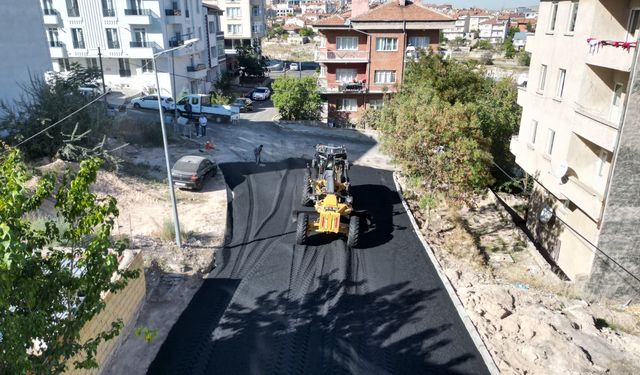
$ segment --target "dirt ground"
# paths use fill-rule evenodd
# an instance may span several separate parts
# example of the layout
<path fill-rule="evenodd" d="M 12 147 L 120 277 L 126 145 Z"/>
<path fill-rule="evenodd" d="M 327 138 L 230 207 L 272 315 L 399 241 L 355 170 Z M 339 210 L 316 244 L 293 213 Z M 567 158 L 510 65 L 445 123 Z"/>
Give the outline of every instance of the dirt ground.
<path fill-rule="evenodd" d="M 491 191 L 473 208 L 456 209 L 442 206 L 431 213 L 427 227 L 427 215 L 417 207 L 415 196 L 405 188 L 405 194 L 428 242 L 431 246 L 498 367 L 503 374 L 639 374 L 640 368 L 640 306 L 622 306 L 605 301 L 588 301 L 574 284 L 559 279 L 526 236 L 513 222 Z M 524 203 L 517 198 L 503 193 L 498 195 L 511 206 Z"/>

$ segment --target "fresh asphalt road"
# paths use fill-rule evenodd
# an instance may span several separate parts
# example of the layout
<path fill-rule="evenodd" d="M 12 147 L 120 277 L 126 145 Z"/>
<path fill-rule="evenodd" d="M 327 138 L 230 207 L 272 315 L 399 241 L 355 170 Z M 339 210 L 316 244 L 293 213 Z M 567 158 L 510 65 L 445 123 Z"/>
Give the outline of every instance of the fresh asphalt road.
<path fill-rule="evenodd" d="M 294 245 L 295 225 L 292 218 L 299 205 L 305 159 L 289 159 L 261 165 L 244 162 L 221 164 L 233 200 L 229 207 L 229 241 L 217 256 L 217 267 L 208 277 L 171 331 L 149 369 L 148 374 L 387 374 L 484 374 L 488 371 L 414 231 L 394 186 L 391 172 L 356 166 L 351 171 L 352 187 L 356 208 L 368 210 L 372 223 L 361 239 L 361 246 L 352 250 L 346 249 L 343 239 L 314 235 L 307 246 Z"/>

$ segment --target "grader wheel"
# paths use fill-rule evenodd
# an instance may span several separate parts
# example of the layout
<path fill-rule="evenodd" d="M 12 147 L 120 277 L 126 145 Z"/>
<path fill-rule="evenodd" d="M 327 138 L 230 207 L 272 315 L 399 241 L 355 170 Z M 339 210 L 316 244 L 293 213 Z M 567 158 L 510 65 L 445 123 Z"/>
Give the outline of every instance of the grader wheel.
<path fill-rule="evenodd" d="M 296 240 L 296 244 L 301 245 L 305 244 L 307 240 L 308 234 L 308 228 L 309 218 L 308 214 L 304 213 L 299 213 L 297 217 Z"/>
<path fill-rule="evenodd" d="M 349 228 L 347 240 L 347 247 L 352 248 L 358 246 L 359 239 L 360 235 L 360 218 L 354 215 L 350 217 L 349 224 Z"/>

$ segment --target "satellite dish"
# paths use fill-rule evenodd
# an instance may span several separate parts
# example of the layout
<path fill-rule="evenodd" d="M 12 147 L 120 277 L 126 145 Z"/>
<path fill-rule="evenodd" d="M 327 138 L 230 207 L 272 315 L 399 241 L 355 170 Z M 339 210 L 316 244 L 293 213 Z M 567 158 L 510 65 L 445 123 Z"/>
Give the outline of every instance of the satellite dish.
<path fill-rule="evenodd" d="M 569 166 L 567 161 L 565 160 L 564 160 L 557 163 L 552 163 L 552 165 L 551 172 L 553 176 L 559 179 L 562 179 L 566 174 L 568 170 Z"/>
<path fill-rule="evenodd" d="M 547 206 L 546 206 L 541 209 L 541 210 L 539 214 L 539 221 L 544 224 L 546 224 L 550 222 L 554 215 L 553 209 Z"/>

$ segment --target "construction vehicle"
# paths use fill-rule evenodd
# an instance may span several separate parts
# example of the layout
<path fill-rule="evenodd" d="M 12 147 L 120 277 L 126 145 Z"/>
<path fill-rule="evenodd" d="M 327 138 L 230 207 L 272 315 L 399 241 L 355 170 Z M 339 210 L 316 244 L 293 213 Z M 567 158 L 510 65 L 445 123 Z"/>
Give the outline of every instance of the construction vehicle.
<path fill-rule="evenodd" d="M 357 246 L 360 235 L 360 218 L 361 214 L 353 209 L 353 198 L 349 192 L 350 182 L 348 176 L 349 164 L 344 146 L 322 145 L 316 145 L 316 152 L 312 161 L 311 167 L 307 166 L 304 178 L 302 196 L 302 204 L 307 207 L 313 204 L 317 217 L 311 221 L 309 212 L 299 212 L 297 218 L 296 243 L 300 245 L 305 244 L 310 233 L 340 234 L 347 237 L 347 246 L 351 248 Z"/>

